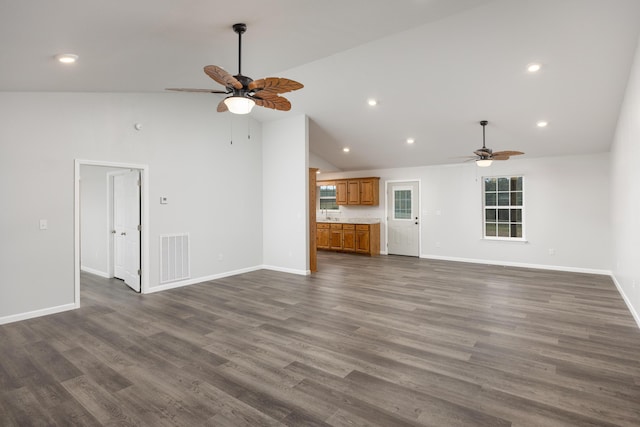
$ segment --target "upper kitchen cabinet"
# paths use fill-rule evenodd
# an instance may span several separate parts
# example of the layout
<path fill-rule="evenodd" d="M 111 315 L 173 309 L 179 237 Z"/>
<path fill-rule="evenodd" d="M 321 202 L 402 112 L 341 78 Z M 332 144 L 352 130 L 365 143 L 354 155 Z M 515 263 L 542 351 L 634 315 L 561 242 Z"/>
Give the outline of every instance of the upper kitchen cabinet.
<path fill-rule="evenodd" d="M 348 205 L 348 182 L 345 180 L 335 181 L 336 191 L 336 205 Z"/>
<path fill-rule="evenodd" d="M 370 205 L 375 206 L 379 205 L 379 178 L 366 178 L 360 180 L 360 205 Z"/>
<path fill-rule="evenodd" d="M 375 206 L 379 205 L 379 177 L 370 177 L 366 178 L 354 178 L 346 180 L 336 180 L 336 203 L 339 205 L 364 205 Z"/>

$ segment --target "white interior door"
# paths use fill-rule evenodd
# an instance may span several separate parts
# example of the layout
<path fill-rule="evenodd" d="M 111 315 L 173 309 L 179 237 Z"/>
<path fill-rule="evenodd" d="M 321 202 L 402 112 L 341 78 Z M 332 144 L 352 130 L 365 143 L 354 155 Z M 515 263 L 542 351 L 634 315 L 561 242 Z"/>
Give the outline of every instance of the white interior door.
<path fill-rule="evenodd" d="M 419 183 L 416 181 L 408 182 L 396 182 L 388 183 L 387 192 L 387 221 L 388 239 L 387 246 L 388 254 L 396 255 L 415 256 L 419 256 L 419 218 L 418 214 L 419 210 Z"/>
<path fill-rule="evenodd" d="M 114 240 L 113 244 L 114 252 L 114 276 L 121 279 L 136 292 L 140 292 L 140 201 L 139 170 L 132 170 L 113 176 L 113 234 Z"/>

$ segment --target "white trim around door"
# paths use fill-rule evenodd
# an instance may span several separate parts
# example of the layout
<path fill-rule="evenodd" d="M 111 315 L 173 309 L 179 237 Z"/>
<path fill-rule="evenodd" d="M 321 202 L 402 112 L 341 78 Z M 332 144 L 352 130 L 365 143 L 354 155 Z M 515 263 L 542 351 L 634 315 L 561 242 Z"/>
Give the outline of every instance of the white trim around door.
<path fill-rule="evenodd" d="M 386 254 L 390 254 L 389 249 L 389 210 L 392 205 L 392 200 L 389 200 L 389 188 L 400 185 L 417 185 L 417 190 L 418 204 L 417 209 L 414 213 L 415 218 L 411 218 L 411 222 L 417 223 L 417 235 L 418 247 L 417 254 L 411 254 L 411 256 L 421 257 L 422 249 L 422 244 L 421 240 L 422 232 L 422 197 L 420 197 L 421 193 L 421 179 L 404 179 L 400 180 L 389 180 L 385 181 L 385 249 Z"/>
<path fill-rule="evenodd" d="M 80 169 L 82 165 L 87 165 L 129 169 L 136 169 L 140 171 L 141 213 L 141 293 L 147 293 L 149 286 L 149 273 L 150 269 L 149 250 L 149 165 L 101 161 L 75 159 L 74 186 L 74 303 L 76 308 L 80 307 L 80 258 L 81 254 L 80 247 Z"/>

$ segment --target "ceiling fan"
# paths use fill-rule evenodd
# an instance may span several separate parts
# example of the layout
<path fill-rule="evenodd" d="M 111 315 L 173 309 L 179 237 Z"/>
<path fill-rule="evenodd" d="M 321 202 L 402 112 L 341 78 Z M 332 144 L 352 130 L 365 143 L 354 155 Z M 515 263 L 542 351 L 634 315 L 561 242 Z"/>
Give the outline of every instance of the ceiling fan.
<path fill-rule="evenodd" d="M 486 147 L 485 142 L 485 128 L 488 123 L 489 122 L 485 120 L 481 120 L 480 124 L 483 130 L 483 147 L 474 151 L 475 156 L 471 159 L 475 160 L 477 165 L 481 167 L 487 167 L 491 165 L 493 160 L 508 160 L 512 156 L 525 154 L 523 152 L 517 151 L 503 151 L 493 152 L 492 149 Z"/>
<path fill-rule="evenodd" d="M 238 34 L 238 74 L 234 76 L 217 65 L 208 65 L 204 67 L 204 72 L 211 78 L 225 87 L 225 91 L 219 90 L 179 88 L 168 88 L 167 90 L 187 92 L 201 92 L 227 94 L 228 96 L 218 104 L 217 111 L 222 112 L 229 111 L 236 114 L 248 114 L 255 105 L 282 111 L 289 111 L 292 107 L 288 99 L 278 95 L 303 88 L 302 84 L 286 78 L 271 77 L 255 80 L 241 74 L 241 38 L 247 27 L 243 22 L 232 25 L 234 32 Z"/>

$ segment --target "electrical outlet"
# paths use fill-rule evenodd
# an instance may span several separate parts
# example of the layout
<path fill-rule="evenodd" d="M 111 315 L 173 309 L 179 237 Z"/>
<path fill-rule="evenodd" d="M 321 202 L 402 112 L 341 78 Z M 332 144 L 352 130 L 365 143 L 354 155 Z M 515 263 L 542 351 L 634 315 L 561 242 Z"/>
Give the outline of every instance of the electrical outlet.
<path fill-rule="evenodd" d="M 550 248 L 548 251 L 549 255 L 555 255 L 556 251 L 554 248 Z"/>
<path fill-rule="evenodd" d="M 221 252 L 218 256 L 218 261 L 223 261 L 224 256 L 223 255 Z"/>
<path fill-rule="evenodd" d="M 435 246 L 437 247 L 435 248 L 440 248 L 441 247 L 441 243 L 440 242 L 436 242 Z"/>
<path fill-rule="evenodd" d="M 39 222 L 39 229 L 42 230 L 47 230 L 48 228 L 48 220 L 44 219 L 41 219 Z"/>

